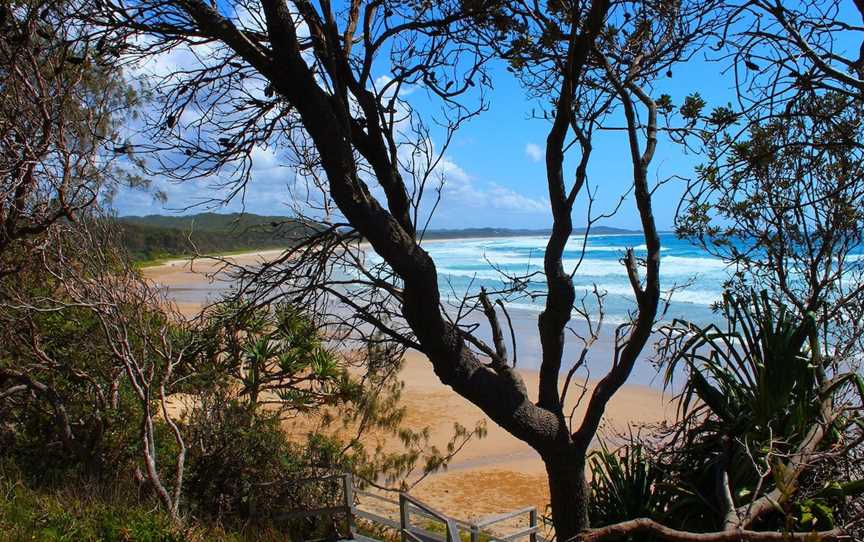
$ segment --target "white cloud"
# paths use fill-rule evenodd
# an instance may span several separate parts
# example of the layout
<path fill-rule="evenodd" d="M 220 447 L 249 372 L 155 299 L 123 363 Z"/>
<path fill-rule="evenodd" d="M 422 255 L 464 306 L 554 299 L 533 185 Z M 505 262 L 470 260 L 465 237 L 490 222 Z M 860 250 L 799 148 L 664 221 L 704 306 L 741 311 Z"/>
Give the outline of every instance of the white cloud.
<path fill-rule="evenodd" d="M 255 145 L 252 150 L 251 157 L 252 167 L 253 171 L 260 172 L 281 168 L 283 165 L 278 154 L 273 147 L 264 147 L 260 145 Z"/>
<path fill-rule="evenodd" d="M 524 150 L 526 156 L 532 161 L 536 163 L 541 161 L 543 157 L 543 151 L 539 145 L 532 143 L 527 143 Z"/>
<path fill-rule="evenodd" d="M 494 183 L 489 183 L 486 193 L 491 206 L 496 209 L 509 210 L 520 212 L 535 213 L 540 213 L 547 212 L 549 208 L 548 202 L 544 200 L 530 198 L 506 187 L 501 186 Z"/>
<path fill-rule="evenodd" d="M 520 220 L 539 220 L 548 215 L 548 199 L 542 198 L 536 199 L 503 185 L 483 179 L 477 179 L 446 155 L 436 166 L 429 185 L 434 185 L 436 180 L 444 181 L 442 196 L 444 205 L 435 212 L 447 215 L 445 226 L 457 226 L 463 223 L 491 225 L 509 221 L 509 214 L 524 215 Z M 218 211 L 237 210 L 244 207 L 248 211 L 266 214 L 287 214 L 295 202 L 291 191 L 297 187 L 293 171 L 285 166 L 287 162 L 280 147 L 271 145 L 253 147 L 251 179 L 247 192 Z M 165 190 L 169 201 L 164 205 L 145 192 L 123 190 L 114 204 L 124 214 L 168 213 L 183 209 L 192 204 L 226 195 L 226 178 L 201 179 L 182 183 L 173 183 L 157 177 L 153 186 Z M 220 50 L 206 45 L 193 47 L 178 47 L 165 54 L 150 58 L 135 65 L 133 74 L 157 78 L 168 77 L 177 72 L 199 69 L 219 60 Z M 536 144 L 528 143 L 525 148 L 525 155 L 534 162 L 542 161 L 543 149 Z M 263 85 L 259 78 L 250 78 L 243 82 L 248 93 L 263 94 Z M 405 155 L 410 147 L 399 150 L 401 160 L 405 165 L 417 161 L 415 165 L 422 172 L 424 158 Z M 178 123 L 179 131 L 202 113 L 198 110 L 188 108 Z M 399 123 L 398 128 L 410 129 L 407 111 L 402 103 L 397 101 Z M 235 18 L 253 29 L 258 23 L 249 13 L 238 11 Z M 381 75 L 374 80 L 373 87 L 379 91 L 392 79 L 387 75 Z M 384 194 L 373 178 L 368 181 L 375 195 L 383 200 Z M 409 86 L 400 89 L 400 95 L 407 96 L 419 87 Z M 431 205 L 435 195 L 430 192 L 425 199 Z M 435 146 L 430 142 L 427 148 L 434 150 Z"/>
<path fill-rule="evenodd" d="M 372 87 L 375 92 L 381 93 L 384 88 L 394 80 L 390 75 L 385 74 L 377 77 L 374 81 Z M 400 99 L 406 97 L 413 93 L 418 88 L 417 85 L 403 83 L 398 86 Z M 392 85 L 383 95 L 387 98 L 392 97 L 396 91 L 397 85 Z"/>
<path fill-rule="evenodd" d="M 443 201 L 452 206 L 479 209 L 489 209 L 515 212 L 520 213 L 544 213 L 549 211 L 548 200 L 531 198 L 506 187 L 493 182 L 488 182 L 480 185 L 457 164 L 450 159 L 444 158 L 438 167 L 444 181 L 443 190 Z"/>

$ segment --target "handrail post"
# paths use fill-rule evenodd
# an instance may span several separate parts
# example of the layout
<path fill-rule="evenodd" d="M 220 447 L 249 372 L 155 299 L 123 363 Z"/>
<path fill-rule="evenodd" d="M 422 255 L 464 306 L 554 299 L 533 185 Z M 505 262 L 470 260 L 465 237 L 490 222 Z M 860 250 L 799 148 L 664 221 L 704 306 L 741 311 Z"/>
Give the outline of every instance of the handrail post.
<path fill-rule="evenodd" d="M 479 542 L 480 538 L 479 537 L 479 529 L 477 526 L 472 524 L 471 527 L 470 538 L 470 542 Z"/>
<path fill-rule="evenodd" d="M 448 542 L 461 542 L 458 528 L 453 520 L 447 517 L 443 517 L 447 534 L 446 538 Z"/>
<path fill-rule="evenodd" d="M 529 536 L 529 542 L 537 542 L 538 538 L 537 532 L 538 522 L 538 514 L 536 508 L 532 508 L 529 513 L 529 526 L 535 528 Z"/>
<path fill-rule="evenodd" d="M 402 542 L 407 542 L 407 531 L 410 527 L 410 521 L 409 512 L 407 504 L 407 500 L 404 494 L 400 493 L 399 495 L 400 523 L 401 528 L 400 533 Z"/>
<path fill-rule="evenodd" d="M 353 477 L 351 473 L 345 473 L 343 477 L 343 491 L 345 507 L 347 518 L 348 535 L 353 538 L 356 533 L 356 528 L 354 514 L 355 505 L 354 504 L 353 481 Z"/>

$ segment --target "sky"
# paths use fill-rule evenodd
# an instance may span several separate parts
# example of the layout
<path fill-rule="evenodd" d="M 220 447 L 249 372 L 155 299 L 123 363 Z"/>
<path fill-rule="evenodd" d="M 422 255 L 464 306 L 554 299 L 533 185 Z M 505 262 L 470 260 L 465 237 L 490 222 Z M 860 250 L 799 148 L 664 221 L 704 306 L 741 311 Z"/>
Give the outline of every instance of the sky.
<path fill-rule="evenodd" d="M 447 177 L 441 201 L 431 222 L 431 228 L 503 227 L 512 228 L 545 228 L 551 224 L 543 160 L 548 121 L 527 118 L 538 103 L 529 99 L 517 80 L 503 65 L 495 65 L 491 71 L 494 87 L 489 94 L 489 110 L 467 123 L 456 135 L 445 156 Z M 213 197 L 212 183 L 206 180 L 176 184 L 157 176 L 150 179 L 153 186 L 166 194 L 167 202 L 158 201 L 148 192 L 124 189 L 114 199 L 113 206 L 118 215 L 183 214 L 206 211 L 225 212 L 242 211 L 271 215 L 290 215 L 288 186 L 293 180 L 292 171 L 272 151 L 260 150 L 254 158 L 252 179 L 244 198 L 219 207 L 201 206 L 189 209 L 190 205 Z M 588 180 L 597 195 L 594 211 L 605 212 L 614 207 L 620 196 L 632 183 L 632 169 L 626 137 L 623 132 L 607 132 L 596 136 Z M 710 105 L 725 105 L 733 97 L 731 77 L 720 73 L 722 65 L 697 58 L 675 68 L 673 77 L 659 81 L 652 94 L 669 93 L 677 105 L 689 93 L 698 90 Z M 686 154 L 681 147 L 661 140 L 649 175 L 655 180 L 671 176 L 691 177 L 700 157 Z M 676 209 L 685 181 L 672 181 L 658 190 L 654 198 L 655 216 L 659 229 L 672 229 Z M 627 200 L 616 215 L 603 221 L 603 225 L 637 229 L 639 221 L 632 198 Z M 157 61 L 149 68 L 159 72 L 188 61 L 178 54 Z M 577 227 L 585 224 L 586 199 L 583 195 L 577 202 L 573 222 Z"/>

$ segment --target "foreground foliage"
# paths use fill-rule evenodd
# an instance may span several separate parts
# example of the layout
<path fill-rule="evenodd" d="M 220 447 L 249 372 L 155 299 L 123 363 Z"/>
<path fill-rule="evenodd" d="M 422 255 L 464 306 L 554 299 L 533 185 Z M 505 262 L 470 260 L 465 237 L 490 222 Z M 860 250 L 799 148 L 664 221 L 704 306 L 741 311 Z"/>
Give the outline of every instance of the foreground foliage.
<path fill-rule="evenodd" d="M 612 453 L 605 447 L 592 457 L 592 520 L 595 525 L 606 525 L 644 517 L 676 529 L 700 532 L 720 532 L 734 525 L 766 531 L 793 532 L 827 532 L 843 526 L 853 537 L 861 535 L 860 515 L 864 509 L 864 469 L 861 464 L 864 423 L 864 379 L 854 371 L 826 377 L 830 361 L 822 358 L 814 316 L 796 317 L 792 311 L 775 311 L 766 293 L 738 298 L 728 295 L 724 303 L 726 327 L 701 327 L 688 322 L 677 322 L 666 330 L 665 357 L 667 386 L 683 374 L 684 382 L 678 398 L 678 422 L 668 430 L 635 437 Z"/>
<path fill-rule="evenodd" d="M 88 480 L 78 480 L 73 484 L 68 480 L 60 486 L 35 487 L 28 484 L 14 466 L 5 464 L 0 467 L 0 540 L 11 542 L 26 541 L 51 542 L 92 542 L 108 540 L 122 542 L 200 542 L 209 541 L 222 542 L 283 541 L 284 535 L 271 529 L 252 526 L 234 531 L 221 528 L 208 521 L 191 520 L 186 526 L 178 526 L 154 501 L 138 498 L 134 487 L 100 485 Z"/>
<path fill-rule="evenodd" d="M 420 478 L 445 466 L 467 441 L 484 433 L 482 425 L 473 430 L 457 427 L 446 451 L 430 446 L 428 430 L 403 427 L 404 410 L 399 401 L 403 384 L 396 378 L 403 351 L 371 347 L 355 353 L 333 351 L 313 317 L 288 303 L 256 304 L 237 299 L 215 304 L 192 322 L 175 313 L 165 298 L 133 269 L 108 221 L 96 219 L 66 225 L 43 237 L 40 259 L 25 263 L 16 277 L 0 277 L 0 459 L 15 467 L 26 485 L 62 490 L 80 479 L 99 488 L 130 487 L 146 503 L 158 502 L 177 526 L 194 517 L 236 529 L 251 523 L 302 538 L 332 528 L 323 521 L 276 522 L 276 516 L 287 510 L 326 507 L 341 498 L 341 488 L 299 484 L 300 480 L 353 471 L 362 480 L 398 485 L 417 470 Z M 286 417 L 299 415 L 308 422 L 304 434 L 288 436 L 282 427 Z M 388 436 L 402 441 L 405 449 L 386 453 L 380 443 L 365 436 L 374 430 L 379 440 Z"/>

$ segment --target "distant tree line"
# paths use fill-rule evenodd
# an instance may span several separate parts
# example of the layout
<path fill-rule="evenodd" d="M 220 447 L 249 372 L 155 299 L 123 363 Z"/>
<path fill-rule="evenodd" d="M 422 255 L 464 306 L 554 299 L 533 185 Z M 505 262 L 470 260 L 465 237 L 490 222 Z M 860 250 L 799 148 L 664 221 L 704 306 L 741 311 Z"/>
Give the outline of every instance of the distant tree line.
<path fill-rule="evenodd" d="M 123 233 L 122 241 L 134 261 L 158 260 L 165 257 L 186 256 L 246 250 L 289 248 L 323 226 L 281 216 L 263 216 L 250 213 L 201 213 L 181 216 L 159 215 L 118 217 L 117 224 Z M 445 239 L 526 236 L 543 236 L 549 234 L 549 229 L 469 228 L 454 229 L 430 229 L 425 234 L 425 239 Z M 594 234 L 628 234 L 639 235 L 638 231 L 602 226 L 595 226 L 589 230 Z M 586 228 L 576 228 L 574 234 L 590 233 Z"/>
<path fill-rule="evenodd" d="M 122 234 L 121 240 L 132 259 L 138 261 L 155 260 L 166 257 L 185 256 L 247 250 L 288 248 L 309 235 L 314 226 L 284 217 L 268 217 L 251 214 L 227 214 L 203 213 L 195 215 L 180 217 L 159 216 L 141 217 L 123 217 L 116 220 Z"/>

